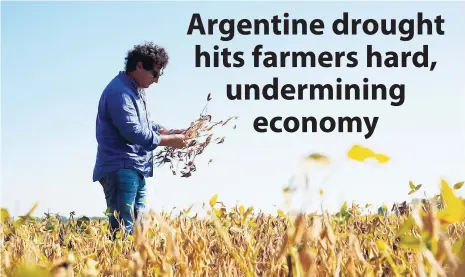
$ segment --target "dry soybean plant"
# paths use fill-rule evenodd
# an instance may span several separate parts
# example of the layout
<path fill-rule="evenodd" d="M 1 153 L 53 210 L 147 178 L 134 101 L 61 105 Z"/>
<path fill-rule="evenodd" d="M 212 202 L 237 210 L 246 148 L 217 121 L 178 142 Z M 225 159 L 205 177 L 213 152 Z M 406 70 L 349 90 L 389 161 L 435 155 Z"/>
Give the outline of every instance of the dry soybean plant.
<path fill-rule="evenodd" d="M 411 209 L 405 203 L 405 213 L 390 213 L 386 207 L 382 209 L 386 212 L 364 213 L 363 208 L 355 203 L 344 203 L 337 213 L 291 213 L 280 210 L 275 215 L 257 211 L 257 207 L 238 205 L 234 207 L 225 207 L 218 194 L 213 195 L 204 207 L 208 215 L 205 219 L 191 213 L 191 209 L 184 210 L 177 216 L 163 210 L 160 214 L 151 211 L 145 216 L 141 225 L 136 224 L 133 234 L 124 239 L 118 235 L 115 241 L 108 240 L 108 220 L 75 218 L 73 213 L 66 221 L 49 214 L 42 218 L 32 217 L 35 206 L 24 216 L 17 218 L 11 217 L 6 209 L 0 209 L 0 276 L 31 277 L 121 277 L 125 276 L 138 277 L 230 277 L 327 277 L 465 277 L 465 200 L 457 194 L 464 184 L 463 180 L 450 183 L 441 178 L 438 195 L 415 204 Z M 354 146 L 348 153 L 349 159 L 361 162 L 374 158 L 381 164 L 389 162 L 390 157 L 360 146 Z M 320 154 L 307 156 L 306 160 L 324 162 L 328 159 Z M 408 188 L 416 193 L 421 186 L 410 183 Z"/>
<path fill-rule="evenodd" d="M 220 144 L 224 142 L 226 136 L 214 136 L 213 129 L 220 126 L 224 126 L 239 117 L 235 116 L 227 117 L 227 119 L 216 122 L 212 121 L 212 116 L 206 112 L 208 105 L 212 99 L 210 92 L 207 97 L 207 102 L 200 114 L 200 116 L 197 120 L 193 121 L 185 133 L 186 137 L 189 142 L 187 147 L 180 149 L 175 149 L 171 147 L 166 147 L 155 155 L 153 163 L 159 166 L 169 164 L 173 175 L 178 175 L 180 172 L 180 176 L 186 178 L 191 176 L 196 170 L 196 166 L 194 162 L 196 157 L 204 152 L 205 148 L 212 143 Z"/>

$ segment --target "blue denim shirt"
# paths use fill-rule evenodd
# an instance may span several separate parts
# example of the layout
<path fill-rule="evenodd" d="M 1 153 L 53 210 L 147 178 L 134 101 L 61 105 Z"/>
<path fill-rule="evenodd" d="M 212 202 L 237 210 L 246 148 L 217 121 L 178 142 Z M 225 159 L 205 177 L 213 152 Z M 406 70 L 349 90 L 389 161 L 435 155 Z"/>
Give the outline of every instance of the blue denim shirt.
<path fill-rule="evenodd" d="M 147 178 L 153 176 L 153 150 L 160 144 L 160 135 L 158 132 L 162 126 L 151 121 L 147 112 L 145 101 L 138 92 L 138 89 L 134 80 L 122 71 L 106 86 L 101 96 L 98 107 L 98 113 L 96 119 L 96 137 L 98 144 L 96 159 L 93 175 L 93 182 L 97 181 L 104 177 L 107 173 L 120 169 L 134 169 L 138 171 Z"/>

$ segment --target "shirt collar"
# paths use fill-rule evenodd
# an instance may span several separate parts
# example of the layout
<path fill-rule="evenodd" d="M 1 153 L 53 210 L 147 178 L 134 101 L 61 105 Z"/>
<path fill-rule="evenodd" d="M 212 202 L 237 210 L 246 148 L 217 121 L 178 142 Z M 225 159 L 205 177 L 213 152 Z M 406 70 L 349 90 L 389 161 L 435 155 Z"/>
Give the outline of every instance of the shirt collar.
<path fill-rule="evenodd" d="M 135 80 L 129 76 L 123 71 L 120 71 L 118 75 L 126 84 L 131 86 L 131 87 L 137 91 L 137 84 Z"/>
<path fill-rule="evenodd" d="M 127 75 L 124 71 L 120 71 L 118 75 L 123 81 L 126 84 L 133 88 L 134 92 L 136 92 L 138 96 L 142 98 L 144 101 L 145 103 L 146 99 L 145 90 L 137 87 L 137 83 L 134 79 Z"/>

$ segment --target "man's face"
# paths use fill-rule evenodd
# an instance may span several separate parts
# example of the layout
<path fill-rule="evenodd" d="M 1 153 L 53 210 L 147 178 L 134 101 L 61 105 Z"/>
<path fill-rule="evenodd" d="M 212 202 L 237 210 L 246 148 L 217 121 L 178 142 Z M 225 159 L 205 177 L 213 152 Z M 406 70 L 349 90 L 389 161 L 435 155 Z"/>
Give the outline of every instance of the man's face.
<path fill-rule="evenodd" d="M 154 83 L 158 83 L 159 77 L 161 76 L 162 72 L 161 73 L 161 68 L 159 65 L 155 65 L 154 69 L 152 70 L 147 70 L 143 68 L 142 63 L 139 63 L 137 67 L 138 75 L 138 81 L 137 79 L 138 85 L 142 88 L 147 88 Z"/>

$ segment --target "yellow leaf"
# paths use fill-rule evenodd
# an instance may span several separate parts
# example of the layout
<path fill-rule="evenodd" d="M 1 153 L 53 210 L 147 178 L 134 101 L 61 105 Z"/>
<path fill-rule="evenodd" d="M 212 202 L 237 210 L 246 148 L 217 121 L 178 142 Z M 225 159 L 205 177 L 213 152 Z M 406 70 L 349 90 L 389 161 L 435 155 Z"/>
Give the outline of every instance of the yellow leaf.
<path fill-rule="evenodd" d="M 220 218 L 223 217 L 224 214 L 221 209 L 214 209 L 214 214 L 215 212 L 216 216 Z"/>
<path fill-rule="evenodd" d="M 349 150 L 348 155 L 348 157 L 354 160 L 359 161 L 365 161 L 365 159 L 373 157 L 375 155 L 373 151 L 367 148 L 363 147 L 359 145 L 355 145 Z"/>
<path fill-rule="evenodd" d="M 449 223 L 449 224 L 463 221 L 465 218 L 465 202 L 454 194 L 454 192 L 443 178 L 441 181 L 441 197 L 445 208 L 438 211 L 437 215 L 441 223 Z"/>
<path fill-rule="evenodd" d="M 319 191 L 319 192 L 321 196 L 325 193 L 324 192 L 321 188 Z"/>
<path fill-rule="evenodd" d="M 7 209 L 3 208 L 1 208 L 0 213 L 0 222 L 2 222 L 10 219 L 10 215 Z"/>
<path fill-rule="evenodd" d="M 250 227 L 255 228 L 257 227 L 257 224 L 255 222 L 249 221 L 247 223 Z"/>
<path fill-rule="evenodd" d="M 414 217 L 409 217 L 409 218 L 405 220 L 399 228 L 396 234 L 396 237 L 399 237 L 403 235 L 407 232 L 410 232 L 413 227 L 415 227 L 415 222 L 413 218 Z"/>
<path fill-rule="evenodd" d="M 387 163 L 390 159 L 390 157 L 384 154 L 378 153 L 376 153 L 372 150 L 368 148 L 364 147 L 360 145 L 354 145 L 348 152 L 348 157 L 351 159 L 362 162 L 366 160 L 367 159 L 372 158 L 376 159 L 378 163 Z"/>
<path fill-rule="evenodd" d="M 293 188 L 289 186 L 284 188 L 283 189 L 283 193 L 290 193 L 296 190 L 294 189 L 296 188 Z"/>
<path fill-rule="evenodd" d="M 28 212 L 26 216 L 27 217 L 31 216 L 33 212 L 34 212 L 38 205 L 38 202 L 36 202 L 33 206 Z"/>
<path fill-rule="evenodd" d="M 253 212 L 253 207 L 249 207 L 244 214 L 244 217 L 247 217 L 250 213 L 251 215 L 252 210 Z"/>
<path fill-rule="evenodd" d="M 465 241 L 465 237 L 462 237 L 462 238 L 458 240 L 453 244 L 452 248 L 452 252 L 457 255 L 461 252 L 463 245 L 464 247 Z"/>
<path fill-rule="evenodd" d="M 278 210 L 277 212 L 279 216 L 283 217 L 287 217 L 286 216 L 282 210 Z"/>
<path fill-rule="evenodd" d="M 239 211 L 241 215 L 245 213 L 244 212 L 245 209 L 243 205 L 242 204 L 239 208 Z"/>
<path fill-rule="evenodd" d="M 456 190 L 460 189 L 464 184 L 465 182 L 463 181 L 461 182 L 459 182 L 454 185 L 453 188 Z"/>
<path fill-rule="evenodd" d="M 376 154 L 375 159 L 376 157 L 376 160 L 380 163 L 385 163 L 389 161 L 390 159 L 391 158 L 383 154 Z"/>
<path fill-rule="evenodd" d="M 212 207 L 216 204 L 217 200 L 218 194 L 214 194 L 216 195 L 213 195 L 209 201 L 210 206 Z"/>
<path fill-rule="evenodd" d="M 421 243 L 420 239 L 415 237 L 411 235 L 407 235 L 402 237 L 399 243 L 399 246 L 406 248 L 415 249 L 419 249 Z"/>
<path fill-rule="evenodd" d="M 309 155 L 304 159 L 309 160 L 315 161 L 317 162 L 326 164 L 329 163 L 329 158 L 326 156 L 319 153 L 313 153 Z"/>
<path fill-rule="evenodd" d="M 385 242 L 381 240 L 378 239 L 376 242 L 376 244 L 378 248 L 381 251 L 379 252 L 384 252 L 387 248 L 387 246 Z"/>

